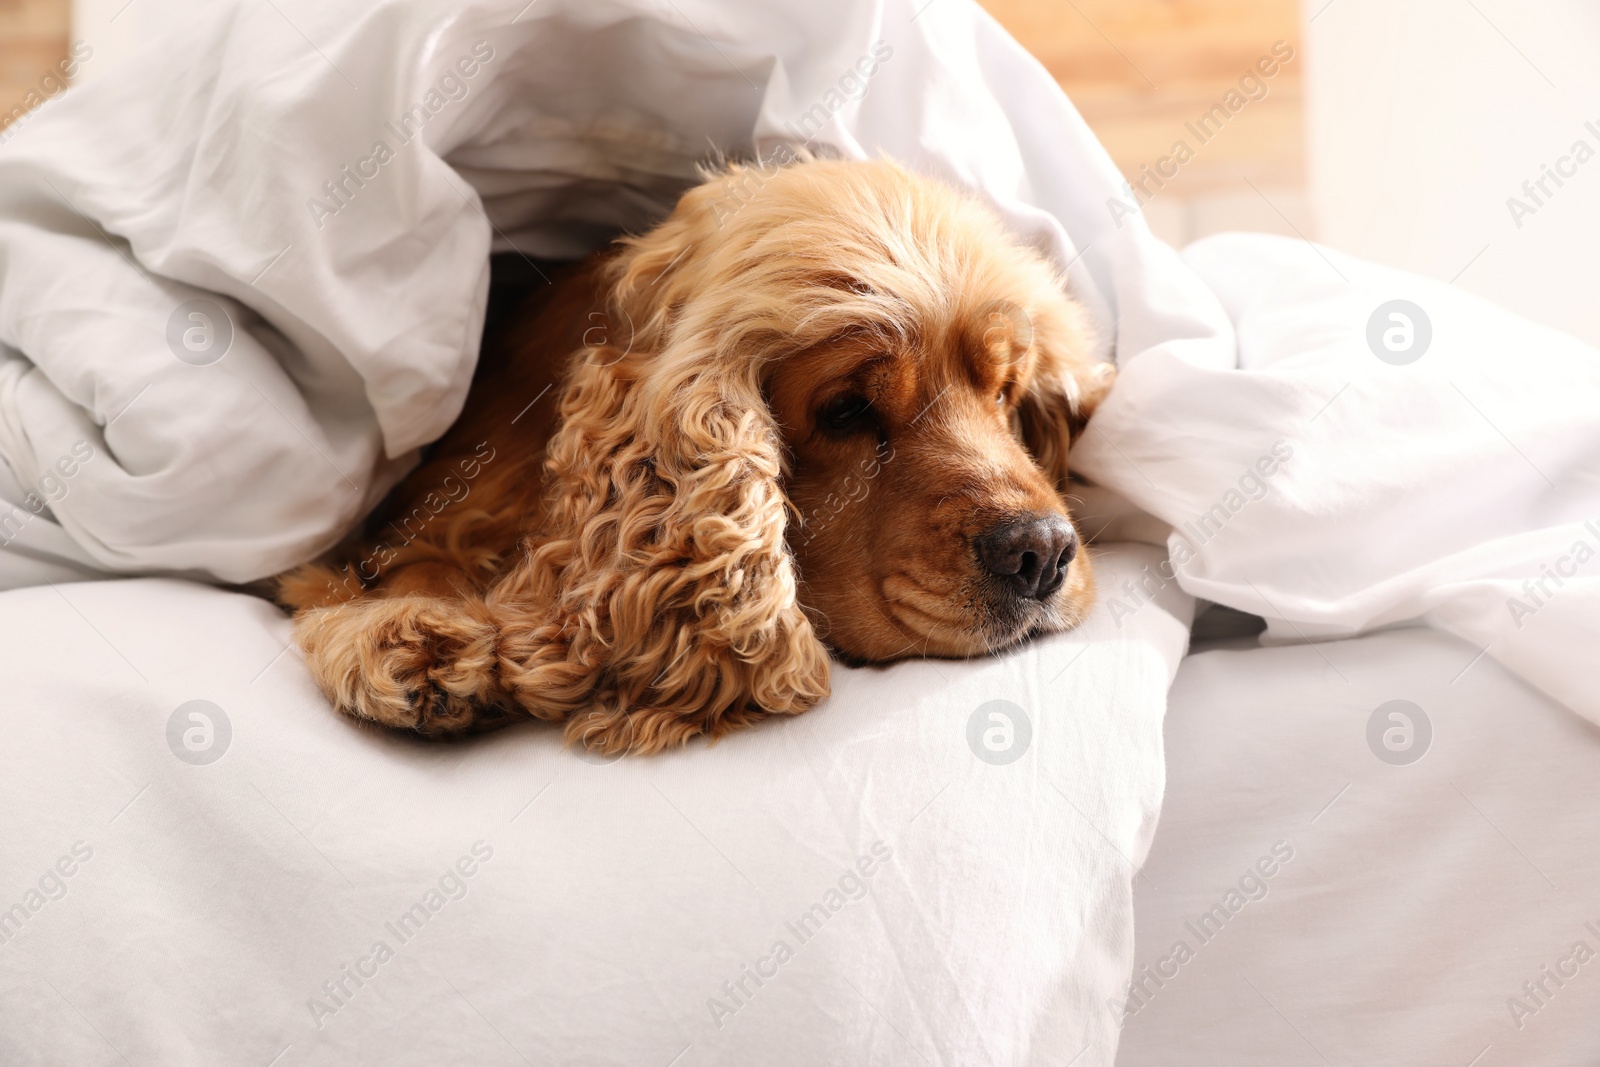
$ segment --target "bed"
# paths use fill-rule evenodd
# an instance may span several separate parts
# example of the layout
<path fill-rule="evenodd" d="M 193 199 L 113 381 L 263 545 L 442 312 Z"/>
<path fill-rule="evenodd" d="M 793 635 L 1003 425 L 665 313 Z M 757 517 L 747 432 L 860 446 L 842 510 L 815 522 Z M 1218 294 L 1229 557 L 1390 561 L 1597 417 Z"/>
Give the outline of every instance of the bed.
<path fill-rule="evenodd" d="M 1594 1048 L 1594 863 L 1582 787 L 1596 757 L 1592 651 L 1600 629 L 1600 360 L 1593 348 L 1447 287 L 1300 241 L 1232 234 L 1174 252 L 1124 209 L 1121 177 L 1047 74 L 971 4 L 538 3 L 281 3 L 207 7 L 158 50 L 48 104 L 0 152 L 0 647 L 6 650 L 7 773 L 0 781 L 0 1049 L 7 1063 L 506 1063 L 688 1064 L 1565 1063 Z M 838 672 L 834 696 L 807 716 L 653 760 L 598 761 L 536 726 L 446 746 L 361 729 L 330 714 L 270 602 L 235 590 L 329 547 L 402 475 L 459 410 L 488 306 L 491 255 L 568 260 L 653 219 L 720 153 L 764 162 L 793 145 L 850 159 L 883 153 L 969 189 L 1060 265 L 1119 381 L 1075 447 L 1080 517 L 1100 562 L 1100 602 L 1084 628 L 986 660 Z"/>
<path fill-rule="evenodd" d="M 1583 1064 L 1600 1051 L 1600 983 L 1594 982 L 1600 860 L 1592 847 L 1600 820 L 1587 798 L 1600 767 L 1600 732 L 1489 661 L 1471 665 L 1476 649 L 1428 628 L 1406 627 L 1315 647 L 1263 648 L 1201 620 L 1201 634 L 1177 674 L 1167 721 L 1168 786 L 1159 834 L 1135 888 L 1138 959 L 1118 1063 L 1274 1065 L 1341 1063 Z M 1373 712 L 1399 699 L 1420 708 L 1430 721 L 1431 739 L 1380 759 L 1367 739 Z"/>

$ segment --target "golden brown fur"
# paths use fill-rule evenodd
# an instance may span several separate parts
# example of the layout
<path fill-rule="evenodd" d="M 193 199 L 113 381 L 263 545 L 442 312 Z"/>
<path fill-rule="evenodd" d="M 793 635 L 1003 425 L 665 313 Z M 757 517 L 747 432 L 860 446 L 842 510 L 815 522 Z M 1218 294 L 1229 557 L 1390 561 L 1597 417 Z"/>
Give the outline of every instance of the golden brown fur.
<path fill-rule="evenodd" d="M 422 466 L 397 488 L 362 540 L 280 578 L 280 600 L 297 610 L 297 634 L 311 669 L 339 709 L 361 718 L 441 736 L 528 716 L 563 723 L 567 737 L 604 751 L 656 751 L 702 734 L 716 737 L 765 715 L 801 713 L 829 692 L 829 649 L 854 662 L 979 654 L 1080 621 L 1093 599 L 1088 553 L 1064 550 L 1067 444 L 1110 384 L 1110 368 L 1091 363 L 1084 319 L 1054 268 L 1010 237 L 978 202 L 886 162 L 805 162 L 764 171 L 734 166 L 689 191 L 661 226 L 574 270 L 532 299 L 508 334 L 488 345 L 464 413 Z M 1047 516 L 1061 535 L 1022 562 L 1064 552 L 1030 592 L 990 564 L 975 540 L 1018 516 Z"/>

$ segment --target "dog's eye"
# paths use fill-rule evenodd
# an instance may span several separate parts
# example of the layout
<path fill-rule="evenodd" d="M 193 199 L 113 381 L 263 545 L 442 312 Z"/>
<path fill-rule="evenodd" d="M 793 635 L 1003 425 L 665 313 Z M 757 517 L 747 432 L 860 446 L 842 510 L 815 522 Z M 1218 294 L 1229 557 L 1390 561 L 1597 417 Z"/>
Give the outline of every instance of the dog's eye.
<path fill-rule="evenodd" d="M 819 422 L 823 427 L 838 431 L 850 430 L 864 424 L 872 409 L 870 399 L 859 394 L 844 394 L 829 401 L 819 412 Z"/>

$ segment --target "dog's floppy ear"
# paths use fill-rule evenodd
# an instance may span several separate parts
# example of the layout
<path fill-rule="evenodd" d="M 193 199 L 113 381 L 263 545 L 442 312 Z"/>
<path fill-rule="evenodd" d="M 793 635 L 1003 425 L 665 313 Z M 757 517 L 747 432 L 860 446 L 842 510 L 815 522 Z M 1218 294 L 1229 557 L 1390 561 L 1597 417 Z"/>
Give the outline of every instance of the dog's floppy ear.
<path fill-rule="evenodd" d="M 696 297 L 717 289 L 692 252 L 704 239 L 704 214 L 689 204 L 652 233 L 628 241 L 609 267 L 608 344 L 579 352 L 566 384 L 559 429 L 545 451 L 551 506 L 543 533 L 528 543 L 528 560 L 493 599 L 501 631 L 501 677 L 523 706 L 567 720 L 567 738 L 604 752 L 657 751 L 703 733 L 715 737 L 765 714 L 802 712 L 828 693 L 828 656 L 798 604 L 794 566 L 784 542 L 788 503 L 781 488 L 782 440 L 761 392 L 757 360 L 745 358 L 723 328 L 728 309 Z M 513 604 L 535 605 L 519 618 Z"/>
<path fill-rule="evenodd" d="M 1084 429 L 1097 406 L 1109 392 L 1115 377 L 1115 365 L 1093 360 L 1093 340 L 1085 309 L 1064 296 L 1039 303 L 1022 316 L 1008 309 L 1006 326 L 1016 335 L 1018 343 L 1032 345 L 1037 361 L 1029 388 L 1017 408 L 1018 428 L 1024 442 L 1043 470 L 1052 477 L 1059 492 L 1066 492 L 1070 444 Z"/>

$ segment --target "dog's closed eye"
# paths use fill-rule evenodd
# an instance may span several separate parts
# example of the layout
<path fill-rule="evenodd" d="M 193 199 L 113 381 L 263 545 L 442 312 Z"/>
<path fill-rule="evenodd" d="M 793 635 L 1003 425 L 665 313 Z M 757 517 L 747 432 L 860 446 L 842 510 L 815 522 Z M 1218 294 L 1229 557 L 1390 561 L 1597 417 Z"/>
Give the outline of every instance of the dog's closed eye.
<path fill-rule="evenodd" d="M 870 429 L 873 423 L 873 411 L 871 399 L 859 393 L 845 393 L 830 400 L 819 410 L 818 423 L 824 429 L 834 433 L 845 434 L 860 432 Z"/>

